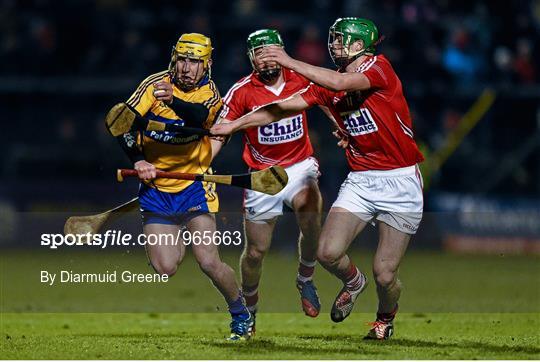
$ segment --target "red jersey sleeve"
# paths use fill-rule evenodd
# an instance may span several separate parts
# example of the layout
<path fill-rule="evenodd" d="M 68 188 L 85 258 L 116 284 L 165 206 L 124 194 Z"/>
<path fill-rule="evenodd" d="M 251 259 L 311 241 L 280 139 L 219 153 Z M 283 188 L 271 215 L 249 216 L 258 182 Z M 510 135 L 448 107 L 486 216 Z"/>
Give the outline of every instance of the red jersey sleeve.
<path fill-rule="evenodd" d="M 388 64 L 374 57 L 373 59 L 367 62 L 372 62 L 372 64 L 368 64 L 365 69 L 366 70 L 361 71 L 370 81 L 371 88 L 381 89 L 385 89 L 389 87 L 389 82 L 388 75 L 389 74 Z"/>
<path fill-rule="evenodd" d="M 309 106 L 318 105 L 332 106 L 332 101 L 335 93 L 316 84 L 312 83 L 306 91 L 301 94 L 301 95 L 304 100 Z"/>

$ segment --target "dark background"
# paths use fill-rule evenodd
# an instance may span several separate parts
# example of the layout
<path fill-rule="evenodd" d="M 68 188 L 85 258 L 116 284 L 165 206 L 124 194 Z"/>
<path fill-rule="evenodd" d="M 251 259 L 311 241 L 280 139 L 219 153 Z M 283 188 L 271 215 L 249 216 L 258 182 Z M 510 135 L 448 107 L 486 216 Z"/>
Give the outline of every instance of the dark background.
<path fill-rule="evenodd" d="M 276 28 L 281 32 L 288 53 L 310 63 L 333 68 L 326 46 L 328 27 L 340 16 L 358 16 L 372 19 L 386 38 L 378 49 L 390 59 L 401 80 L 413 116 L 415 137 L 425 150 L 437 150 L 486 87 L 495 90 L 496 99 L 492 107 L 432 179 L 426 194 L 426 211 L 438 211 L 438 206 L 431 199 L 440 194 L 470 195 L 508 200 L 527 199 L 538 205 L 540 194 L 540 90 L 538 68 L 540 16 L 540 1 L 493 2 L 489 1 L 356 0 L 272 1 L 237 0 L 233 1 L 56 1 L 36 0 L 32 1 L 2 1 L 0 15 L 0 104 L 5 130 L 0 148 L 2 155 L 0 193 L 1 213 L 67 210 L 102 211 L 135 196 L 137 183 L 115 184 L 115 168 L 130 166 L 126 157 L 104 128 L 103 118 L 111 106 L 127 99 L 144 77 L 167 68 L 171 49 L 182 32 L 199 32 L 211 37 L 214 45 L 212 76 L 223 96 L 238 79 L 251 72 L 245 44 L 248 33 L 261 28 Z M 317 108 L 309 111 L 310 134 L 322 172 L 320 183 L 327 211 L 348 171 L 342 150 L 336 147 L 327 120 Z M 238 173 L 247 170 L 241 159 L 241 137 L 237 134 L 215 162 L 217 173 Z M 241 190 L 221 188 L 222 210 L 240 212 Z"/>

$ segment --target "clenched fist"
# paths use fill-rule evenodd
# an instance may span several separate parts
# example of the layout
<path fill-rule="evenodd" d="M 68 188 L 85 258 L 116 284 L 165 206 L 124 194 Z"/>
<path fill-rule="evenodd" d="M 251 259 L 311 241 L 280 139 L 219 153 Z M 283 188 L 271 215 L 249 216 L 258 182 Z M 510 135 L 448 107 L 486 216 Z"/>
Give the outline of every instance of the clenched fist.
<path fill-rule="evenodd" d="M 138 176 L 140 180 L 150 180 L 156 178 L 156 167 L 152 164 L 144 160 L 139 160 L 141 161 L 137 161 L 134 165 L 134 169 L 138 172 Z"/>
<path fill-rule="evenodd" d="M 173 89 L 172 84 L 164 81 L 153 83 L 154 89 L 153 93 L 155 98 L 159 101 L 161 101 L 169 105 L 172 103 L 173 99 Z"/>

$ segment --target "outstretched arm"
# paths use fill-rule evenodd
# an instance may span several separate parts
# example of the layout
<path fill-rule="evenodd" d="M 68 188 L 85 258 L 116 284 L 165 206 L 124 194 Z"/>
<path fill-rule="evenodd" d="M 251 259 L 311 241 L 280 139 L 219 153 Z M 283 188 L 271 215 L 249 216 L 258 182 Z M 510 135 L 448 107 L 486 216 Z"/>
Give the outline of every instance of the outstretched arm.
<path fill-rule="evenodd" d="M 282 102 L 273 103 L 260 108 L 232 122 L 225 122 L 214 125 L 209 132 L 214 135 L 229 135 L 240 130 L 248 128 L 266 125 L 281 119 L 298 113 L 310 107 L 304 100 L 300 94 L 296 94 L 296 95 Z"/>
<path fill-rule="evenodd" d="M 314 66 L 309 64 L 292 58 L 286 53 L 282 47 L 274 46 L 263 47 L 261 55 L 262 60 L 268 62 L 274 61 L 287 68 L 291 69 L 307 78 L 313 82 L 333 91 L 348 91 L 369 89 L 371 86 L 369 79 L 362 73 L 350 72 L 341 73 L 321 67 Z"/>

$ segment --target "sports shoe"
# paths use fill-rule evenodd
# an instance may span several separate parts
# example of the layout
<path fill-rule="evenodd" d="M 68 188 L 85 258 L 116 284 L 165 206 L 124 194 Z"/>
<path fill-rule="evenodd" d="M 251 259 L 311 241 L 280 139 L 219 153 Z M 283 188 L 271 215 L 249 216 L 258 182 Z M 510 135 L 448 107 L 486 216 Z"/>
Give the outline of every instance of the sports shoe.
<path fill-rule="evenodd" d="M 303 310 L 306 315 L 314 318 L 318 316 L 321 307 L 319 297 L 317 293 L 317 289 L 311 280 L 304 282 L 297 279 L 297 283 L 296 284 L 297 288 L 300 293 L 301 301 Z"/>
<path fill-rule="evenodd" d="M 333 304 L 331 312 L 331 320 L 337 323 L 342 321 L 349 316 L 354 306 L 355 301 L 359 295 L 368 285 L 368 281 L 366 277 L 361 273 L 363 281 L 362 285 L 357 289 L 353 290 L 349 290 L 346 285 L 344 286 L 338 294 Z"/>
<path fill-rule="evenodd" d="M 241 314 L 233 316 L 230 324 L 231 332 L 230 337 L 226 340 L 233 341 L 243 341 L 247 340 L 251 337 L 252 333 L 252 329 L 254 324 L 254 319 L 249 311 L 246 317 L 246 314 Z"/>
<path fill-rule="evenodd" d="M 372 327 L 368 333 L 363 339 L 370 340 L 386 340 L 390 338 L 393 334 L 394 330 L 393 323 L 392 321 L 389 322 L 385 322 L 378 320 L 374 322 L 368 324 Z"/>

